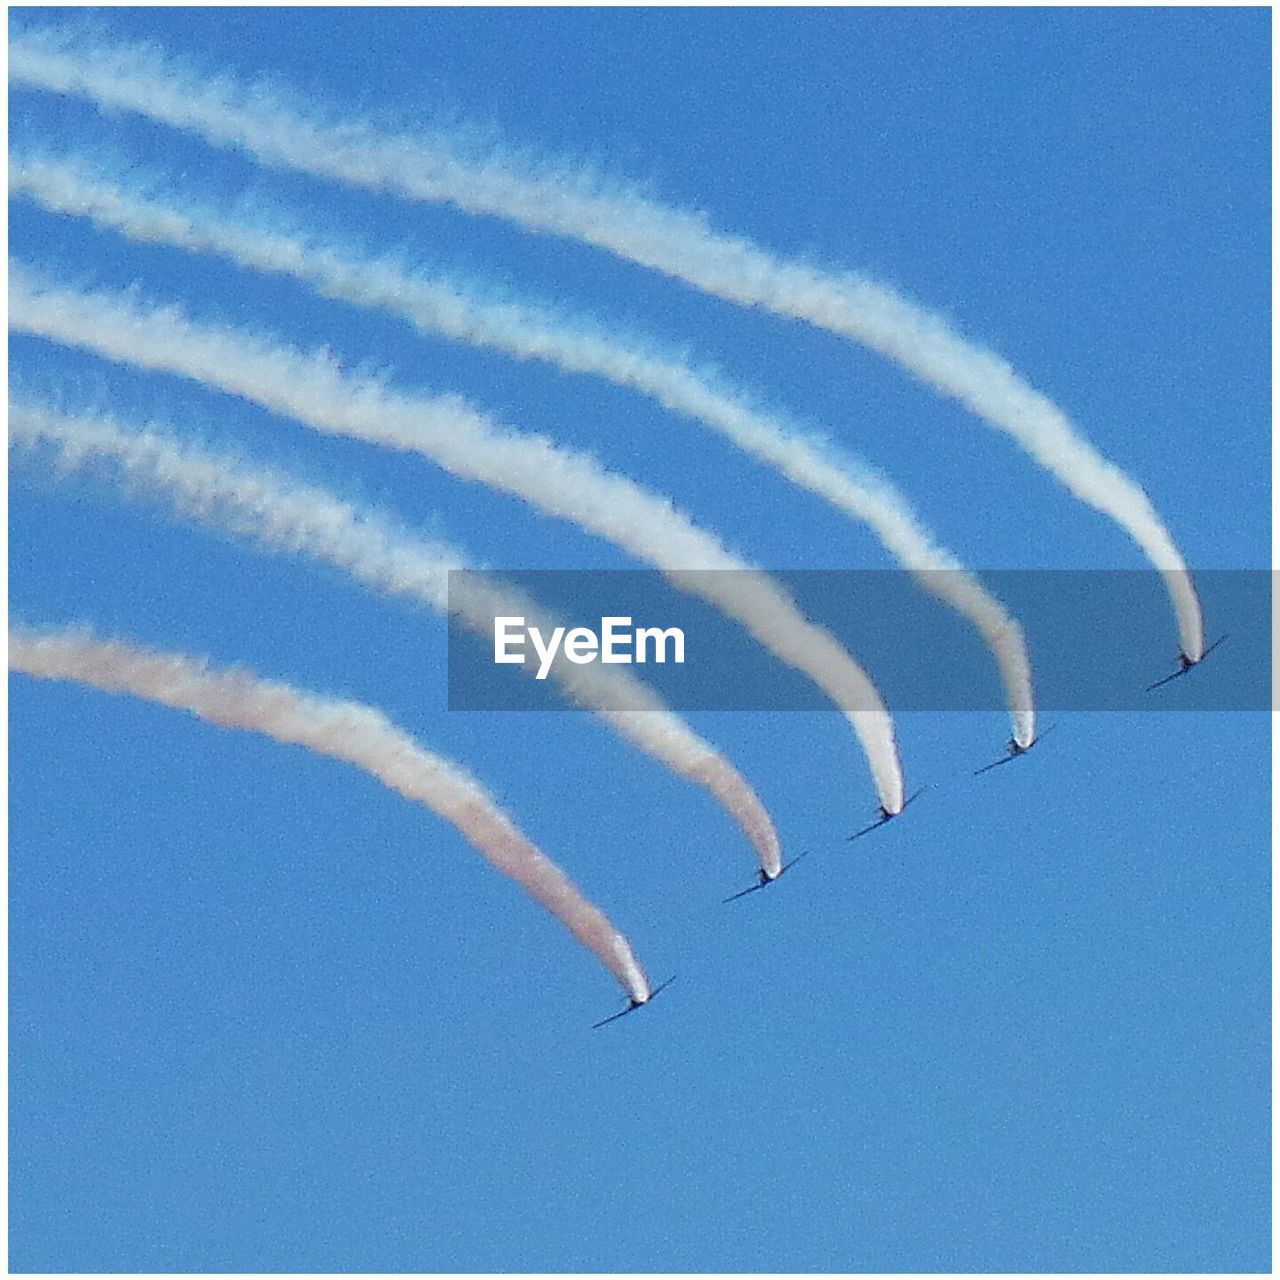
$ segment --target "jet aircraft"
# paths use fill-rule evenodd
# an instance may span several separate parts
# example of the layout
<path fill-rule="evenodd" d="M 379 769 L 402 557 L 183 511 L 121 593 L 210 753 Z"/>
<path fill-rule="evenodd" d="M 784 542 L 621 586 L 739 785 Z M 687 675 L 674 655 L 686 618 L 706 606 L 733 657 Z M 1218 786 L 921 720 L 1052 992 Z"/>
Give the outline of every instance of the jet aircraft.
<path fill-rule="evenodd" d="M 1020 744 L 1016 738 L 1011 737 L 1006 746 L 1006 755 L 1001 758 L 974 771 L 974 776 L 978 776 L 1002 765 L 1009 763 L 1020 756 L 1028 752 L 1057 726 L 1050 726 L 1025 745 Z"/>
<path fill-rule="evenodd" d="M 638 1000 L 633 997 L 629 1000 L 627 1007 L 621 1011 L 602 1020 L 593 1025 L 592 1029 L 598 1029 L 608 1024 L 618 1020 L 649 1004 L 655 997 L 675 980 L 675 975 L 668 979 L 652 990 L 646 999 Z"/>
<path fill-rule="evenodd" d="M 762 868 L 757 874 L 757 883 L 730 896 L 722 901 L 722 905 L 731 902 L 767 887 L 777 880 L 799 861 L 808 855 L 807 850 L 782 866 L 776 875 L 771 876 Z"/>
<path fill-rule="evenodd" d="M 894 812 L 888 811 L 883 804 L 879 806 L 879 817 L 871 824 L 846 838 L 851 841 L 866 835 L 891 821 L 897 817 L 925 791 L 928 787 L 921 787 L 906 800 L 898 811 Z"/>
<path fill-rule="evenodd" d="M 1185 675 L 1194 667 L 1200 664 L 1220 645 L 1229 637 L 1224 634 L 1204 651 L 1200 658 L 1192 660 L 1184 651 L 1180 651 L 1178 658 L 1178 670 L 1146 687 L 1146 691 L 1149 692 Z"/>

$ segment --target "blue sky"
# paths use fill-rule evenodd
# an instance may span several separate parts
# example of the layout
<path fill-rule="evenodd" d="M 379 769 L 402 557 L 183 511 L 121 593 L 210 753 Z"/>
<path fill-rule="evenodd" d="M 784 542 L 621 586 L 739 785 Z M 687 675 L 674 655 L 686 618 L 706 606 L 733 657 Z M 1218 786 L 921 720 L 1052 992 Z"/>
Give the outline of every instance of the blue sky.
<path fill-rule="evenodd" d="M 593 1035 L 616 993 L 596 964 L 443 825 L 346 767 L 127 700 L 15 679 L 11 691 L 11 1263 L 16 1270 L 484 1270 L 567 1271 L 1260 1270 L 1269 1267 L 1269 734 L 1262 714 L 1078 714 L 1026 762 L 971 781 L 1007 734 L 1002 713 L 905 715 L 898 728 L 908 780 L 937 787 L 903 822 L 849 847 L 874 798 L 856 745 L 835 713 L 694 715 L 760 789 L 791 850 L 815 853 L 784 885 L 723 910 L 717 900 L 751 876 L 743 840 L 707 798 L 570 713 L 458 713 L 445 710 L 445 631 L 433 617 L 369 596 L 335 574 L 182 527 L 100 485 L 18 470 L 11 488 L 12 610 L 34 625 L 77 621 L 377 704 L 430 745 L 467 763 L 628 934 L 652 975 L 681 981 L 645 1014 Z M 101 34 L 153 38 L 204 70 L 277 80 L 325 111 L 407 126 L 453 121 L 536 152 L 578 156 L 783 253 L 865 271 L 939 310 L 1006 357 L 1144 484 L 1197 568 L 1269 565 L 1269 14 L 1261 10 L 100 10 Z M 1142 568 L 1137 549 L 994 432 L 871 354 L 805 327 L 723 305 L 585 247 L 259 168 L 163 130 L 26 91 L 11 94 L 11 137 L 166 176 L 177 194 L 275 204 L 319 231 L 606 318 L 680 345 L 861 452 L 894 477 L 949 546 L 977 568 Z M 124 243 L 16 202 L 10 212 L 14 253 L 73 281 L 123 287 L 389 371 L 398 386 L 463 393 L 510 422 L 583 447 L 665 494 L 754 560 L 775 568 L 880 568 L 874 539 L 709 436 L 621 390 L 418 337 L 401 325 L 208 260 Z M 16 385 L 68 405 L 155 417 L 375 504 L 511 568 L 631 567 L 615 549 L 419 463 L 306 430 L 170 378 L 141 377 L 21 336 L 10 344 Z M 1142 669 L 1163 673 L 1177 644 L 1159 601 Z M 1193 679 L 1231 681 L 1231 645 Z M 25 9 L 19 28 L 74 20 Z"/>

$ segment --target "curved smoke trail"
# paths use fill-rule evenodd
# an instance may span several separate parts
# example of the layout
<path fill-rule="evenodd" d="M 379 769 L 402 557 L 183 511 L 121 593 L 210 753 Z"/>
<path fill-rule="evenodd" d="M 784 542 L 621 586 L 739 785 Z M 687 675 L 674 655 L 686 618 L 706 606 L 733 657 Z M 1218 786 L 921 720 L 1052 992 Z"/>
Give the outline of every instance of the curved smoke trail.
<path fill-rule="evenodd" d="M 302 237 L 251 226 L 185 202 L 181 207 L 156 201 L 95 176 L 75 162 L 18 158 L 10 164 L 10 192 L 29 196 L 50 212 L 87 218 L 137 241 L 223 255 L 246 268 L 287 275 L 310 284 L 325 296 L 398 314 L 421 331 L 504 352 L 517 358 L 544 360 L 569 373 L 591 373 L 652 397 L 664 407 L 711 427 L 748 453 L 849 516 L 866 523 L 923 588 L 958 610 L 978 629 L 996 659 L 1010 710 L 1014 739 L 1024 747 L 1035 740 L 1035 711 L 1030 662 L 1022 629 L 1004 607 L 958 559 L 940 545 L 890 481 L 859 461 L 839 455 L 823 438 L 800 433 L 777 414 L 758 410 L 743 393 L 717 383 L 680 360 L 662 356 L 598 328 L 579 325 L 545 308 L 514 302 L 489 302 L 456 285 L 406 271 L 390 261 L 355 258 Z"/>
<path fill-rule="evenodd" d="M 464 554 L 450 546 L 416 537 L 322 489 L 157 432 L 122 428 L 110 418 L 65 415 L 27 403 L 10 403 L 10 444 L 46 442 L 55 447 L 57 465 L 67 471 L 105 461 L 114 463 L 119 477 L 147 495 L 161 494 L 182 515 L 201 524 L 249 536 L 265 548 L 307 555 L 335 566 L 381 593 L 412 598 L 440 613 L 452 613 L 473 630 L 491 640 L 493 616 L 521 616 L 547 636 L 559 623 L 512 585 L 474 571 L 450 584 L 449 571 L 469 568 Z M 755 847 L 762 869 L 772 878 L 780 872 L 780 845 L 772 820 L 756 793 L 726 758 L 697 735 L 649 686 L 617 666 L 554 664 L 549 673 L 572 702 L 604 719 L 624 738 L 680 776 L 701 785 L 724 807 Z M 537 670 L 537 661 L 530 655 L 525 667 Z"/>
<path fill-rule="evenodd" d="M 553 915 L 610 971 L 631 998 L 644 1003 L 651 988 L 625 937 L 518 828 L 477 781 L 457 765 L 425 749 L 375 709 L 359 703 L 314 696 L 280 682 L 264 680 L 240 669 L 211 669 L 207 663 L 179 655 L 150 651 L 122 641 L 100 640 L 77 631 L 31 632 L 19 629 L 9 633 L 9 669 L 37 678 L 75 681 L 110 693 L 124 693 L 187 712 L 222 727 L 250 730 L 356 766 L 401 795 L 428 808 L 454 826 L 497 869 L 510 877 Z"/>
<path fill-rule="evenodd" d="M 196 135 L 209 144 L 244 151 L 261 163 L 508 220 L 529 231 L 547 232 L 585 242 L 722 299 L 804 321 L 874 349 L 1010 436 L 1082 501 L 1109 516 L 1128 532 L 1165 579 L 1186 655 L 1197 661 L 1205 650 L 1199 599 L 1184 559 L 1142 488 L 1093 446 L 1055 404 L 1023 380 L 1003 358 L 958 334 L 944 319 L 890 289 L 853 273 L 836 273 L 777 258 L 748 239 L 716 232 L 702 215 L 672 208 L 635 194 L 610 192 L 583 174 L 534 170 L 499 155 L 482 159 L 467 156 L 448 137 L 388 135 L 360 123 L 326 125 L 281 103 L 265 91 L 190 74 L 152 48 L 85 41 L 53 28 L 10 38 L 10 76 L 14 83 L 90 98 L 103 111 L 126 110 Z"/>
<path fill-rule="evenodd" d="M 591 456 L 559 447 L 545 437 L 520 434 L 483 415 L 456 395 L 431 399 L 395 393 L 374 380 L 346 375 L 325 355 L 310 356 L 230 329 L 196 324 L 175 307 L 156 309 L 141 306 L 133 295 L 80 293 L 49 284 L 22 266 L 10 269 L 9 317 L 11 329 L 82 348 L 135 367 L 179 374 L 290 417 L 322 433 L 346 436 L 425 456 L 449 472 L 512 495 L 610 541 L 662 571 L 674 586 L 707 602 L 738 621 L 777 658 L 810 677 L 843 712 L 864 749 L 883 809 L 896 814 L 904 805 L 905 791 L 892 720 L 871 680 L 830 632 L 808 621 L 779 583 L 730 552 L 718 538 L 696 526 L 667 500 L 600 466 Z"/>

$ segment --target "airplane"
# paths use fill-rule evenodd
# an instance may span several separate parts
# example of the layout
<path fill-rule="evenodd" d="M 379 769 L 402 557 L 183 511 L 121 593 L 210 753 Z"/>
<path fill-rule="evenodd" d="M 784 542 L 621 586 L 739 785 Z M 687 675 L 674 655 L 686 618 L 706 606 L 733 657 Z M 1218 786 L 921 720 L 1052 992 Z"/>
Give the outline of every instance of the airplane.
<path fill-rule="evenodd" d="M 1204 651 L 1199 659 L 1192 660 L 1184 651 L 1180 651 L 1178 658 L 1178 670 L 1146 687 L 1146 691 L 1149 692 L 1185 675 L 1195 666 L 1202 662 L 1221 644 L 1229 637 L 1225 633 Z"/>
<path fill-rule="evenodd" d="M 638 1000 L 630 997 L 627 1007 L 620 1012 L 605 1018 L 593 1025 L 592 1029 L 597 1029 L 624 1017 L 645 1006 L 674 981 L 676 974 L 652 990 L 647 998 L 643 1000 Z"/>
<path fill-rule="evenodd" d="M 799 861 L 809 854 L 807 850 L 782 866 L 776 875 L 772 876 L 762 869 L 757 873 L 758 877 L 757 883 L 722 900 L 722 905 L 763 889 L 778 879 Z"/>
<path fill-rule="evenodd" d="M 907 799 L 899 810 L 891 813 L 883 805 L 879 806 L 879 817 L 873 823 L 850 836 L 846 839 L 852 841 L 866 835 L 891 821 L 898 816 L 926 790 L 928 786 L 920 788 Z"/>
<path fill-rule="evenodd" d="M 1011 737 L 1006 746 L 1006 755 L 1000 759 L 982 767 L 974 772 L 974 776 L 978 776 L 1000 766 L 1010 762 L 1029 751 L 1057 726 L 1052 724 L 1025 746 L 1017 742 L 1016 738 Z"/>

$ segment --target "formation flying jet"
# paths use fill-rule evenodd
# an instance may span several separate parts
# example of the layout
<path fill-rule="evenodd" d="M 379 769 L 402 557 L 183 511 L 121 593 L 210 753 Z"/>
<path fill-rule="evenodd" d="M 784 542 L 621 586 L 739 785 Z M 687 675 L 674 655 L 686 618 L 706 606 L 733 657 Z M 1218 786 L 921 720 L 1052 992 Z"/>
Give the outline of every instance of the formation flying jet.
<path fill-rule="evenodd" d="M 879 808 L 879 817 L 871 824 L 846 838 L 851 841 L 866 835 L 891 821 L 898 816 L 925 791 L 928 787 L 921 787 L 906 800 L 898 811 L 894 812 L 888 811 L 883 804 Z"/>
<path fill-rule="evenodd" d="M 1184 651 L 1180 651 L 1178 658 L 1178 670 L 1146 687 L 1146 691 L 1149 692 L 1185 675 L 1195 666 L 1199 665 L 1211 653 L 1229 637 L 1224 634 L 1204 651 L 1200 658 L 1192 660 Z"/>
<path fill-rule="evenodd" d="M 762 868 L 757 874 L 757 883 L 722 900 L 722 905 L 731 902 L 767 887 L 778 879 L 807 855 L 809 851 L 805 851 L 787 863 L 783 864 L 776 875 L 771 876 Z"/>
<path fill-rule="evenodd" d="M 1001 758 L 974 771 L 974 776 L 978 776 L 1007 763 L 1028 752 L 1053 730 L 1054 726 L 1050 726 L 1025 745 L 1021 744 L 1012 736 L 1006 745 L 1006 755 Z"/>
<path fill-rule="evenodd" d="M 675 980 L 675 975 L 668 979 L 652 990 L 646 999 L 638 1000 L 633 997 L 629 1001 L 627 1007 L 620 1012 L 610 1016 L 594 1024 L 592 1029 L 597 1029 L 626 1016 L 651 1002 L 655 997 Z"/>

